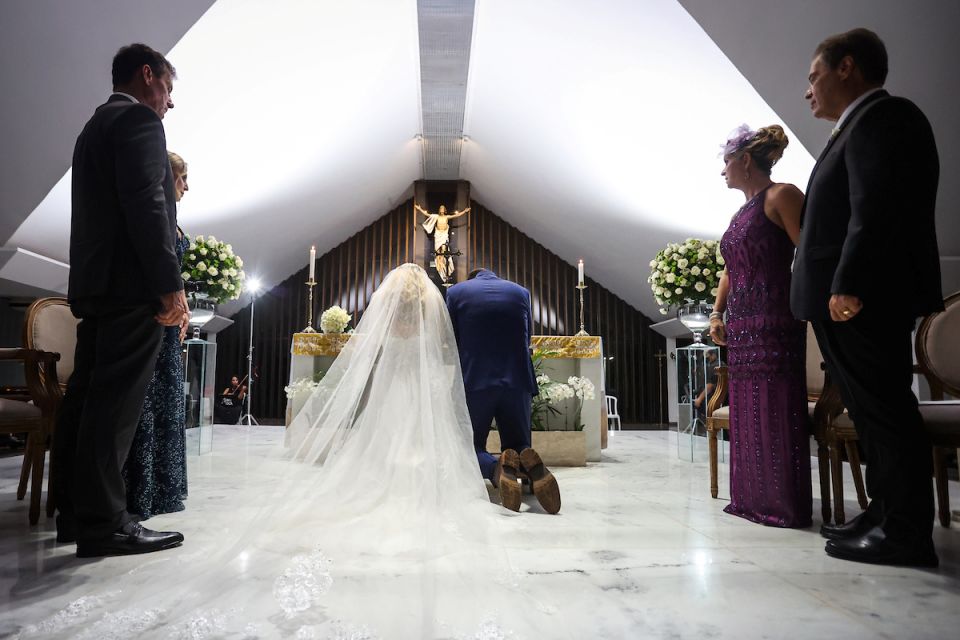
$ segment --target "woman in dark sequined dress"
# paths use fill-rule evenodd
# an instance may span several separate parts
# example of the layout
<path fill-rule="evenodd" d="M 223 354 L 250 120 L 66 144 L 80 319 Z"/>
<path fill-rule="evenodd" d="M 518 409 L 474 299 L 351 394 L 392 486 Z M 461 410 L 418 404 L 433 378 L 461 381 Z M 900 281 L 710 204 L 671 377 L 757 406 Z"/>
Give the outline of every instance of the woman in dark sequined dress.
<path fill-rule="evenodd" d="M 730 468 L 731 501 L 724 511 L 765 525 L 803 528 L 811 525 L 812 495 L 805 373 L 805 324 L 794 319 L 789 308 L 791 265 L 799 230 L 803 195 L 794 185 L 773 182 L 770 177 L 771 167 L 779 160 L 789 140 L 777 124 L 753 132 L 743 125 L 724 147 L 724 176 L 729 188 L 742 190 L 747 200 L 732 220 L 719 245 L 726 269 L 719 283 L 710 332 L 715 342 L 728 347 L 731 455 Z"/>
<path fill-rule="evenodd" d="M 184 371 L 181 356 L 181 344 L 183 336 L 179 327 L 165 327 L 155 370 L 148 387 L 135 437 L 124 470 L 127 491 L 128 511 L 144 519 L 155 515 L 183 510 L 187 490 L 185 431 L 185 412 L 183 390 Z M 187 180 L 187 165 L 179 155 L 169 151 L 169 156 L 174 175 L 177 203 L 189 188 Z M 181 261 L 189 241 L 178 227 L 176 252 Z"/>

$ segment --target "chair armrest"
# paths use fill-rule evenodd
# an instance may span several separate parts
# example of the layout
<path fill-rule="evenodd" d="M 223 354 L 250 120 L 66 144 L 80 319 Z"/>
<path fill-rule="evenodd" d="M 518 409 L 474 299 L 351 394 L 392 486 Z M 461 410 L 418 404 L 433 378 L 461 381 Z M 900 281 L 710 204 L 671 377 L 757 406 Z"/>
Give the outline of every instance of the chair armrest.
<path fill-rule="evenodd" d="M 63 396 L 63 389 L 59 383 L 55 365 L 60 359 L 60 353 L 43 351 L 34 349 L 19 348 L 15 349 L 0 349 L 0 360 L 18 360 L 23 361 L 26 384 L 33 402 L 45 413 L 52 415 L 59 406 Z"/>
<path fill-rule="evenodd" d="M 717 376 L 717 381 L 715 389 L 708 402 L 706 413 L 707 417 L 711 417 L 714 411 L 718 408 L 722 406 L 726 399 L 727 395 L 729 381 L 728 380 L 728 370 L 726 365 L 718 365 L 715 369 Z"/>

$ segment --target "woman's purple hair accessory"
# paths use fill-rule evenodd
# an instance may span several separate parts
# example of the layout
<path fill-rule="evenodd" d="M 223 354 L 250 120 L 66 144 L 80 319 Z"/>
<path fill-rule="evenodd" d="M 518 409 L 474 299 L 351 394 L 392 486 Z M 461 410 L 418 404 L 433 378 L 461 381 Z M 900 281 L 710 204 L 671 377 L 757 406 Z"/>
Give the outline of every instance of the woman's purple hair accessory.
<path fill-rule="evenodd" d="M 731 132 L 722 147 L 721 154 L 723 158 L 738 152 L 742 148 L 755 136 L 757 132 L 753 130 L 746 124 L 742 124 Z"/>

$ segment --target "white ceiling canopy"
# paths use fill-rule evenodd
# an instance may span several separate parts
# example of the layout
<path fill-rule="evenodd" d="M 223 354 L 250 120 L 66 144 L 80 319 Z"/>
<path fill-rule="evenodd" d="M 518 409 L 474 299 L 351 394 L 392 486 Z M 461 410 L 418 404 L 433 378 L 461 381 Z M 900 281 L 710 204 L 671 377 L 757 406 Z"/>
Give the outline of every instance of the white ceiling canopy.
<path fill-rule="evenodd" d="M 246 261 L 245 269 L 272 286 L 306 263 L 311 243 L 322 253 L 398 204 L 421 173 L 420 149 L 415 137 L 420 130 L 416 7 L 413 1 L 325 2 L 302 0 L 281 2 L 216 2 L 167 55 L 179 72 L 172 96 L 175 106 L 165 117 L 168 147 L 183 156 L 189 166 L 190 190 L 180 204 L 180 225 L 190 234 L 212 234 L 230 243 Z M 34 250 L 53 259 L 68 260 L 69 171 L 12 237 L 8 244 Z"/>
<path fill-rule="evenodd" d="M 322 254 L 408 198 L 413 181 L 424 177 L 421 135 L 436 103 L 427 100 L 428 69 L 457 72 L 442 79 L 455 89 L 467 59 L 466 98 L 440 106 L 450 124 L 465 107 L 459 178 L 471 181 L 475 199 L 569 262 L 585 259 L 587 274 L 654 319 L 659 316 L 646 281 L 649 259 L 664 243 L 689 237 L 718 238 L 743 200 L 741 193 L 725 189 L 718 146 L 735 126 L 783 123 L 792 141 L 772 177 L 803 187 L 831 126 L 812 119 L 802 100 L 810 54 L 822 37 L 860 24 L 877 30 L 891 51 L 891 91 L 914 98 L 929 115 L 941 148 L 941 184 L 938 219 L 946 292 L 960 284 L 956 207 L 958 154 L 953 140 L 960 125 L 954 106 L 960 85 L 955 69 L 960 4 L 931 0 L 910 4 L 889 0 L 717 3 L 710 0 L 509 0 L 419 0 L 383 0 L 218 0 L 174 0 L 160 12 L 145 0 L 100 0 L 109 10 L 93 13 L 66 4 L 58 14 L 45 3 L 13 3 L 0 18 L 3 132 L 12 152 L 3 157 L 0 235 L 8 252 L 18 249 L 66 262 L 69 228 L 69 172 L 61 181 L 77 131 L 109 91 L 109 54 L 121 45 L 140 39 L 167 51 L 179 74 L 166 124 L 169 146 L 189 162 L 191 189 L 181 204 L 181 224 L 188 233 L 213 234 L 231 244 L 269 288 L 305 265 L 310 244 Z M 450 158 L 461 146 L 457 126 L 436 128 L 449 139 Z M 422 68 L 421 46 L 434 57 Z M 5 279 L 0 276 L 0 294 L 11 295 Z M 77 57 L 64 67 L 64 51 Z"/>
<path fill-rule="evenodd" d="M 586 6 L 574 0 L 545 4 L 536 0 L 490 1 L 478 1 L 465 130 L 470 140 L 464 147 L 460 173 L 473 184 L 473 196 L 572 263 L 583 257 L 588 274 L 652 317 L 658 314 L 647 284 L 648 263 L 662 244 L 690 237 L 718 238 L 743 200 L 741 192 L 729 192 L 721 176 L 720 146 L 730 131 L 744 121 L 754 127 L 783 122 L 682 7 L 673 0 L 609 1 Z M 792 142 L 774 172 L 774 179 L 804 186 L 814 160 L 787 129 Z"/>

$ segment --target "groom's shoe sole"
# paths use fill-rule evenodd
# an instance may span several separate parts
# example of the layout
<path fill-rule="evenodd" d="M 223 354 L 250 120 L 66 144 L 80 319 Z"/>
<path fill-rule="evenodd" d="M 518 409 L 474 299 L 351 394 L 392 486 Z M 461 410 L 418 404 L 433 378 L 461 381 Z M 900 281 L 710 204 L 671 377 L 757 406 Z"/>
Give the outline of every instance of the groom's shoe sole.
<path fill-rule="evenodd" d="M 558 482 L 554 476 L 546 467 L 538 453 L 533 448 L 526 448 L 520 454 L 520 461 L 523 469 L 529 477 L 534 494 L 545 511 L 550 514 L 557 514 L 561 507 L 561 500 Z"/>
<path fill-rule="evenodd" d="M 521 485 L 517 475 L 520 468 L 520 458 L 516 451 L 509 449 L 502 451 L 497 468 L 497 483 L 502 505 L 507 509 L 518 512 L 521 504 Z"/>

